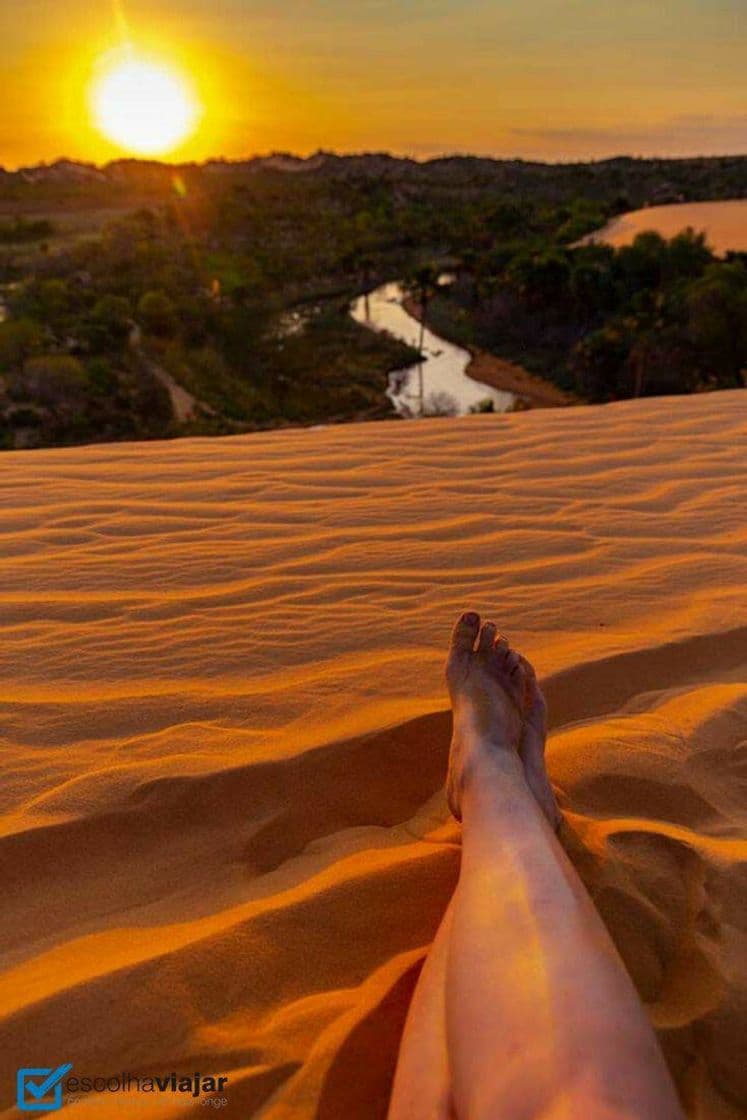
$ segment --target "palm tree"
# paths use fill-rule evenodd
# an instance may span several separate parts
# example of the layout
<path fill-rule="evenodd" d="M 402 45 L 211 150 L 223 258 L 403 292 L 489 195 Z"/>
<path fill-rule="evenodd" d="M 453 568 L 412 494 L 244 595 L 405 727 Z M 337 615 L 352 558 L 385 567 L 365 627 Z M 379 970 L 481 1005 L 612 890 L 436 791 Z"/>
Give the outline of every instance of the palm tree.
<path fill-rule="evenodd" d="M 423 345 L 427 322 L 428 306 L 437 288 L 437 270 L 431 265 L 424 265 L 415 270 L 411 276 L 405 283 L 405 288 L 408 294 L 412 296 L 418 305 L 418 314 L 420 326 L 418 349 L 420 353 L 420 360 L 418 365 L 419 375 L 419 410 L 421 417 L 424 413 Z"/>
<path fill-rule="evenodd" d="M 370 319 L 370 307 L 369 300 L 374 264 L 373 258 L 368 253 L 362 253 L 358 256 L 357 263 L 360 280 L 364 293 L 364 307 L 366 319 Z"/>
<path fill-rule="evenodd" d="M 471 299 L 473 307 L 477 307 L 480 303 L 482 292 L 481 287 L 483 259 L 474 249 L 468 248 L 463 252 L 461 261 L 460 272 L 469 276 L 471 283 Z"/>

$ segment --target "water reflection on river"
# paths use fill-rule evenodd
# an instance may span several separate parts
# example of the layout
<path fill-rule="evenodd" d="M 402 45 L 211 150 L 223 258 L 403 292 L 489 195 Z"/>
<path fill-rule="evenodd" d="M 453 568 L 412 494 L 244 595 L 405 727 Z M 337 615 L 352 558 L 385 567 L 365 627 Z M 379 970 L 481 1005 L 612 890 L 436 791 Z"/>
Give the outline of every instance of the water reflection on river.
<path fill-rule="evenodd" d="M 462 415 L 486 407 L 486 402 L 491 402 L 494 411 L 503 412 L 511 408 L 515 400 L 514 394 L 493 388 L 467 376 L 466 370 L 470 360 L 469 352 L 425 330 L 422 349 L 425 356 L 424 363 L 390 373 L 387 393 L 400 415 L 411 417 L 426 415 Z M 417 349 L 420 341 L 420 324 L 402 306 L 404 291 L 398 282 L 389 282 L 355 301 L 351 313 L 356 321 L 375 330 L 384 331 Z"/>

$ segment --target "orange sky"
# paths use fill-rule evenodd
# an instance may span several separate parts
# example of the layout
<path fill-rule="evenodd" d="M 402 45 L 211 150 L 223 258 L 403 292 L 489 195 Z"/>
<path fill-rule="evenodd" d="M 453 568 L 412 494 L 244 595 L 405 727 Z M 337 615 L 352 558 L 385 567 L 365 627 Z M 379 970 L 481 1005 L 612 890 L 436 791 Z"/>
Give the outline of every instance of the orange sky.
<path fill-rule="evenodd" d="M 9 167 L 63 156 L 100 161 L 127 154 L 100 136 L 90 120 L 87 92 L 97 57 L 124 39 L 188 71 L 206 108 L 198 131 L 169 158 L 237 157 L 268 150 L 386 150 L 419 156 L 458 151 L 552 159 L 589 158 L 617 154 L 708 154 L 747 151 L 747 24 L 745 0 L 625 0 L 525 0 L 521 4 L 500 0 L 318 0 L 110 0 L 95 5 L 88 0 L 3 0 L 0 18 L 5 93 L 0 108 L 0 164 Z"/>

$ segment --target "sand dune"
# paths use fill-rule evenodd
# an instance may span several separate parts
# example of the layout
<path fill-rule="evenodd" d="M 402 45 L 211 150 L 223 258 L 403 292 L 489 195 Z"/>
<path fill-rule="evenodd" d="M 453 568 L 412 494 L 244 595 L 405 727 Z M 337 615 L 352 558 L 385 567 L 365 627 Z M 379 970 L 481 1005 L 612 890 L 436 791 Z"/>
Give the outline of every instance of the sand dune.
<path fill-rule="evenodd" d="M 230 1115 L 285 1120 L 383 1118 L 398 1039 L 412 985 L 457 875 L 459 830 L 447 817 L 441 786 L 450 734 L 440 671 L 451 618 L 467 605 L 492 614 L 537 664 L 551 703 L 550 767 L 568 815 L 570 848 L 648 1006 L 691 1116 L 735 1120 L 747 1103 L 746 787 L 747 783 L 747 394 L 729 393 L 578 409 L 283 432 L 243 437 L 4 454 L 0 463 L 2 748 L 0 1056 L 1 1116 L 13 1117 L 15 1068 L 72 1061 L 78 1076 L 191 1072 L 229 1076 Z M 192 1099 L 145 1100 L 97 1094 L 80 1107 L 91 1116 L 194 1117 Z"/>
<path fill-rule="evenodd" d="M 686 203 L 653 206 L 625 213 L 609 222 L 603 229 L 582 239 L 581 243 L 602 241 L 617 247 L 631 244 L 638 234 L 645 231 L 655 230 L 668 240 L 690 226 L 698 232 L 706 231 L 708 243 L 718 255 L 722 255 L 731 250 L 747 252 L 747 199 L 735 199 L 726 201 Z"/>

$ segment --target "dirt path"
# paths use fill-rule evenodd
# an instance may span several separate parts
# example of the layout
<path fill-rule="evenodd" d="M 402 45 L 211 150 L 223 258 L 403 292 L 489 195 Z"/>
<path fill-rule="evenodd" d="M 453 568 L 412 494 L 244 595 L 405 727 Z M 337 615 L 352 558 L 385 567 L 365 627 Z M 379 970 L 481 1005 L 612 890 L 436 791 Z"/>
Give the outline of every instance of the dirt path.
<path fill-rule="evenodd" d="M 139 326 L 135 325 L 130 332 L 129 346 L 141 366 L 165 387 L 170 397 L 174 418 L 180 423 L 185 423 L 198 418 L 200 414 L 216 415 L 215 410 L 205 403 L 197 399 L 175 380 L 172 375 L 146 353 L 142 347 L 142 332 Z"/>

